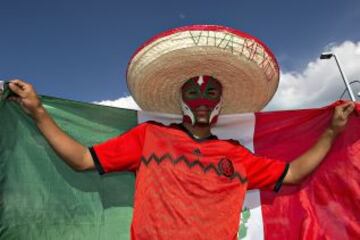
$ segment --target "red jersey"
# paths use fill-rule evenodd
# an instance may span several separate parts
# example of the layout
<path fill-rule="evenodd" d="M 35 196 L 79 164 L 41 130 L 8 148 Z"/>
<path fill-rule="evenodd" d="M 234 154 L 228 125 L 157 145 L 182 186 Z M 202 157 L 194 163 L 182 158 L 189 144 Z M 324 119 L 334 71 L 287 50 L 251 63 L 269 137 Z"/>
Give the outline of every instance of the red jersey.
<path fill-rule="evenodd" d="M 166 126 L 153 122 L 146 122 L 119 136 L 90 148 L 96 167 L 101 174 L 115 171 L 130 170 L 136 173 L 133 219 L 131 227 L 131 239 L 136 240 L 170 239 L 174 240 L 195 239 L 217 240 L 230 239 L 236 239 L 239 227 L 240 215 L 246 190 L 254 188 L 265 189 L 279 188 L 288 168 L 287 163 L 254 155 L 235 140 L 218 140 L 216 136 L 211 136 L 205 139 L 197 140 L 181 125 L 174 125 Z"/>

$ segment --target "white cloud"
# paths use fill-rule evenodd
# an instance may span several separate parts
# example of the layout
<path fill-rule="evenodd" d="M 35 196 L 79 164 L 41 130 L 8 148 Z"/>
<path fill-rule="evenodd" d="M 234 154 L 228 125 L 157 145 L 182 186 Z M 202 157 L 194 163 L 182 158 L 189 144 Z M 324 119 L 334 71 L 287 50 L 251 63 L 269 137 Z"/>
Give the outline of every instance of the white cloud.
<path fill-rule="evenodd" d="M 272 100 L 264 110 L 267 111 L 274 110 L 322 107 L 335 101 L 340 97 L 344 89 L 344 84 L 333 57 L 331 60 L 322 60 L 318 59 L 311 61 L 303 71 L 299 72 L 281 72 L 280 83 L 277 92 Z M 340 44 L 331 44 L 326 47 L 326 51 L 330 51 L 336 54 L 341 62 L 344 71 L 349 81 L 356 80 L 360 80 L 360 42 L 356 42 L 347 41 Z M 131 96 L 123 97 L 116 100 L 106 100 L 94 103 L 110 106 L 133 109 L 140 109 Z M 354 83 L 354 89 L 360 90 L 360 84 Z M 355 95 L 358 93 L 355 90 Z"/>
<path fill-rule="evenodd" d="M 281 72 L 280 83 L 277 92 L 272 100 L 264 110 L 292 109 L 301 108 L 310 108 L 323 106 L 337 100 L 345 89 L 345 87 L 334 58 L 327 60 L 322 60 L 318 59 L 311 61 L 303 71 L 299 72 Z M 337 45 L 333 44 L 327 46 L 326 50 L 335 53 L 340 61 L 343 70 L 349 81 L 360 80 L 360 42 L 355 42 L 347 41 Z M 359 89 L 359 83 L 353 83 L 353 89 Z M 354 95 L 358 94 L 355 90 Z"/>
<path fill-rule="evenodd" d="M 122 97 L 118 99 L 114 100 L 105 100 L 93 103 L 98 104 L 108 106 L 123 108 L 139 110 L 140 109 L 139 107 L 131 96 L 125 96 L 127 97 Z"/>

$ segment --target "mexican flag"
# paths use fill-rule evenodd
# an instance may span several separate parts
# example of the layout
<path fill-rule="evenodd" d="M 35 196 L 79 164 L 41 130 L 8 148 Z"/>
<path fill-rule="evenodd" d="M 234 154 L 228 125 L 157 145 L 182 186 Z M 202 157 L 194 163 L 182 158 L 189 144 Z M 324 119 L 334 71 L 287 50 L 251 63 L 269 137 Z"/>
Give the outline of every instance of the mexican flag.
<path fill-rule="evenodd" d="M 100 176 L 95 171 L 77 172 L 68 167 L 54 152 L 42 136 L 32 121 L 17 104 L 2 99 L 0 108 L 0 239 L 33 239 L 100 240 L 129 239 L 129 232 L 132 215 L 132 207 L 134 188 L 134 176 L 130 171 Z M 254 191 L 248 192 L 241 217 L 238 239 L 267 239 L 271 240 L 286 239 L 360 239 L 360 117 L 353 113 L 346 129 L 337 139 L 326 158 L 314 173 L 297 186 L 283 186 L 279 193 Z M 224 139 L 230 138 L 236 139 L 257 154 L 290 161 L 310 147 L 328 125 L 334 107 L 337 103 L 322 108 L 301 110 L 230 115 L 221 117 L 213 133 Z M 124 132 L 142 122 L 150 119 L 167 123 L 180 121 L 179 116 L 141 112 L 43 96 L 42 100 L 45 107 L 64 131 L 85 145 L 90 146 Z"/>

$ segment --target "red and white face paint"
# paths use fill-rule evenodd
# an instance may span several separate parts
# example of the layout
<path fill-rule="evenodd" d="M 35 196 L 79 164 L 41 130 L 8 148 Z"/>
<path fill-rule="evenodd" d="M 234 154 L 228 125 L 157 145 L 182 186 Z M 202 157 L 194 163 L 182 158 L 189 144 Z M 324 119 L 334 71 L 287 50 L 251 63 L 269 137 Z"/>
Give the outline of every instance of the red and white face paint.
<path fill-rule="evenodd" d="M 181 102 L 183 114 L 183 122 L 189 122 L 194 125 L 198 121 L 197 116 L 199 111 L 208 112 L 207 124 L 214 124 L 217 120 L 221 107 L 221 103 L 222 87 L 219 81 L 214 78 L 210 76 L 199 76 L 189 79 L 182 87 L 182 102 Z"/>

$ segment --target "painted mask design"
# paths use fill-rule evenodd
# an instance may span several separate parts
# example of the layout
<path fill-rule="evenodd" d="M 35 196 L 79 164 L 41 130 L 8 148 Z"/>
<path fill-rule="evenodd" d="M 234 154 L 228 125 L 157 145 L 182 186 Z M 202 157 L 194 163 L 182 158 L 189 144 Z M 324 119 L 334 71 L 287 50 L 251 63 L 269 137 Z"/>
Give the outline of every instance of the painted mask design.
<path fill-rule="evenodd" d="M 181 104 L 185 123 L 186 122 L 189 122 L 194 125 L 200 118 L 205 119 L 208 124 L 214 124 L 217 120 L 221 107 L 221 103 L 222 87 L 219 81 L 214 78 L 210 76 L 199 76 L 189 79 L 182 87 L 182 100 Z"/>

